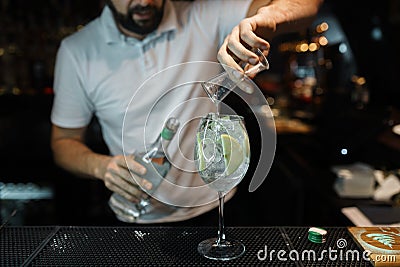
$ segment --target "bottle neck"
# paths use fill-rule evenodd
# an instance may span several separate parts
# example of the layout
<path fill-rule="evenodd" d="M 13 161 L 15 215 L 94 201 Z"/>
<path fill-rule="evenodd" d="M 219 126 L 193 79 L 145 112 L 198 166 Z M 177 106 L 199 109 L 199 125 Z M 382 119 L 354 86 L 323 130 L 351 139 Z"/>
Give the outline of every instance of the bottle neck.
<path fill-rule="evenodd" d="M 164 163 L 165 155 L 166 157 L 165 153 L 170 143 L 171 139 L 164 139 L 161 134 L 160 134 L 154 142 L 147 148 L 146 149 L 146 153 L 147 154 L 143 155 L 142 160 L 147 163 L 151 161 L 155 163 L 162 164 Z"/>
<path fill-rule="evenodd" d="M 174 136 L 179 126 L 179 122 L 176 118 L 172 117 L 167 120 L 161 132 L 157 138 L 147 149 L 146 154 L 142 158 L 143 161 L 147 163 L 154 162 L 161 164 L 163 164 L 166 157 L 165 152 L 166 152 L 170 142 Z M 161 159 L 160 162 L 156 162 L 156 159 Z"/>

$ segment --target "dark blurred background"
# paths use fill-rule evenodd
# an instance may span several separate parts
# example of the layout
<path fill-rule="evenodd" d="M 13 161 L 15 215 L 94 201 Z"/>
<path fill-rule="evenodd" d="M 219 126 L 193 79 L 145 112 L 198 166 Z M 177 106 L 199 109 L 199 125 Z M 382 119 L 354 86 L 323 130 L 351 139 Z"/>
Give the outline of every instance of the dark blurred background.
<path fill-rule="evenodd" d="M 400 137 L 391 131 L 392 127 L 400 122 L 400 91 L 398 82 L 400 55 L 400 1 L 388 0 L 371 3 L 355 1 L 332 0 L 326 1 L 314 23 L 305 32 L 281 36 L 271 42 L 272 51 L 269 57 L 272 69 L 258 75 L 255 80 L 264 93 L 275 116 L 277 131 L 277 144 L 275 160 L 266 180 L 255 193 L 246 192 L 252 171 L 256 167 L 260 136 L 252 114 L 244 105 L 235 105 L 246 118 L 251 139 L 252 167 L 234 199 L 227 203 L 227 224 L 235 225 L 351 225 L 350 221 L 340 212 L 340 208 L 372 199 L 341 199 L 332 188 L 336 177 L 331 170 L 333 165 L 363 162 L 384 171 L 400 169 Z M 79 179 L 65 172 L 54 165 L 49 144 L 50 134 L 50 113 L 53 96 L 52 85 L 55 54 L 62 38 L 76 31 L 100 14 L 104 2 L 97 0 L 37 0 L 33 1 L 15 0 L 0 0 L 0 221 L 16 225 L 103 225 L 114 224 L 115 220 L 107 205 L 109 193 L 100 181 Z M 98 124 L 94 119 L 88 134 L 89 146 L 96 151 L 107 153 Z M 236 104 L 239 100 L 232 95 L 226 101 Z"/>

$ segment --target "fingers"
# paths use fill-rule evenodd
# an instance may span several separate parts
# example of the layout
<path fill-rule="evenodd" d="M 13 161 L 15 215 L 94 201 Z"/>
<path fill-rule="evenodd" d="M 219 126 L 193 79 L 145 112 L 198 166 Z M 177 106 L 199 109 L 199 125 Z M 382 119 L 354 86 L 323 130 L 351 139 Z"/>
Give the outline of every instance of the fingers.
<path fill-rule="evenodd" d="M 223 44 L 220 49 L 218 53 L 218 60 L 220 63 L 232 68 L 231 72 L 236 69 L 238 72 L 243 74 L 243 68 L 245 63 L 256 64 L 258 61 L 258 57 L 247 48 L 247 44 L 243 44 L 237 37 L 239 34 L 239 27 L 237 26 L 232 30 L 231 34 L 226 37 Z M 225 70 L 229 71 L 226 67 Z"/>
<path fill-rule="evenodd" d="M 218 53 L 218 60 L 222 65 L 225 70 L 233 80 L 237 82 L 242 78 L 244 73 L 242 68 L 241 67 L 236 61 L 236 56 L 232 56 L 227 48 L 227 45 L 228 41 L 226 38 Z"/>
<path fill-rule="evenodd" d="M 127 164 L 128 169 L 140 175 L 145 175 L 147 170 L 146 169 L 145 167 L 136 161 L 134 160 L 134 156 L 130 157 L 118 157 L 118 163 L 121 167 L 125 167 L 125 164 Z"/>
<path fill-rule="evenodd" d="M 268 42 L 256 34 L 257 25 L 259 18 L 256 16 L 244 20 L 232 30 L 231 34 L 226 37 L 218 53 L 218 58 L 219 62 L 226 66 L 223 68 L 232 76 L 240 77 L 236 72 L 235 76 L 234 70 L 238 71 L 240 75 L 244 73 L 243 68 L 246 64 L 254 65 L 258 63 L 259 57 L 251 51 L 254 48 L 258 48 L 263 51 L 264 55 L 268 54 L 270 46 Z M 229 66 L 234 69 L 229 70 Z"/>
<path fill-rule="evenodd" d="M 136 202 L 141 198 L 142 194 L 144 194 L 141 188 L 148 190 L 152 189 L 152 184 L 145 179 L 141 178 L 139 174 L 145 175 L 147 169 L 131 158 L 125 157 L 121 155 L 117 156 L 113 157 L 107 167 L 107 170 L 104 176 L 104 182 L 106 187 L 112 191 L 117 193 L 131 201 Z"/>
<path fill-rule="evenodd" d="M 256 34 L 257 26 L 260 22 L 258 21 L 257 17 L 252 17 L 242 21 L 238 26 L 239 30 L 239 39 L 248 46 L 252 48 L 259 48 L 262 50 L 269 50 L 270 45 L 267 41 L 260 37 Z M 236 40 L 231 40 L 234 45 Z"/>
<path fill-rule="evenodd" d="M 143 193 L 142 192 L 137 185 L 134 185 L 122 179 L 121 178 L 110 173 L 107 173 L 105 178 L 104 181 L 106 187 L 110 190 L 117 193 L 122 196 L 128 200 L 132 202 L 138 202 L 140 199 Z"/>

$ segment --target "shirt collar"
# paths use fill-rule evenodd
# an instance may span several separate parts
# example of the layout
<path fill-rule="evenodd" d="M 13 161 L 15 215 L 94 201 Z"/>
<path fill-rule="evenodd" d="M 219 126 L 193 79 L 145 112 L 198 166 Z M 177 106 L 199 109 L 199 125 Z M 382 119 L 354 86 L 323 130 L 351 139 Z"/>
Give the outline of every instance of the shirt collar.
<path fill-rule="evenodd" d="M 106 43 L 111 44 L 111 43 L 126 42 L 128 38 L 132 42 L 147 42 L 152 40 L 157 37 L 169 32 L 174 31 L 178 28 L 178 21 L 174 5 L 172 4 L 170 0 L 166 0 L 165 4 L 163 17 L 161 22 L 158 28 L 153 32 L 149 34 L 142 40 L 140 40 L 126 36 L 120 32 L 114 20 L 112 12 L 108 6 L 105 6 L 100 16 L 100 21 L 102 25 L 102 29 L 104 34 Z"/>

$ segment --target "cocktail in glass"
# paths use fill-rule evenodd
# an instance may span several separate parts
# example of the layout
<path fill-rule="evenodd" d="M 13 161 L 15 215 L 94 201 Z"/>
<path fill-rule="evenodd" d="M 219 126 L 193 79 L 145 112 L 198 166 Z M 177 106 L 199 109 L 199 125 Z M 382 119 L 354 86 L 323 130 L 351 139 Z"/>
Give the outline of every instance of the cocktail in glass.
<path fill-rule="evenodd" d="M 244 125 L 243 117 L 235 115 L 226 115 L 211 113 L 201 119 L 196 135 L 195 148 L 194 154 L 196 167 L 202 179 L 210 188 L 214 189 L 218 192 L 219 200 L 219 228 L 217 238 L 213 238 L 202 241 L 198 246 L 199 253 L 210 259 L 223 260 L 228 260 L 236 258 L 242 255 L 245 251 L 245 247 L 240 241 L 227 239 L 226 240 L 224 226 L 224 196 L 231 190 L 242 180 L 249 166 L 250 158 L 250 149 L 248 135 Z"/>

